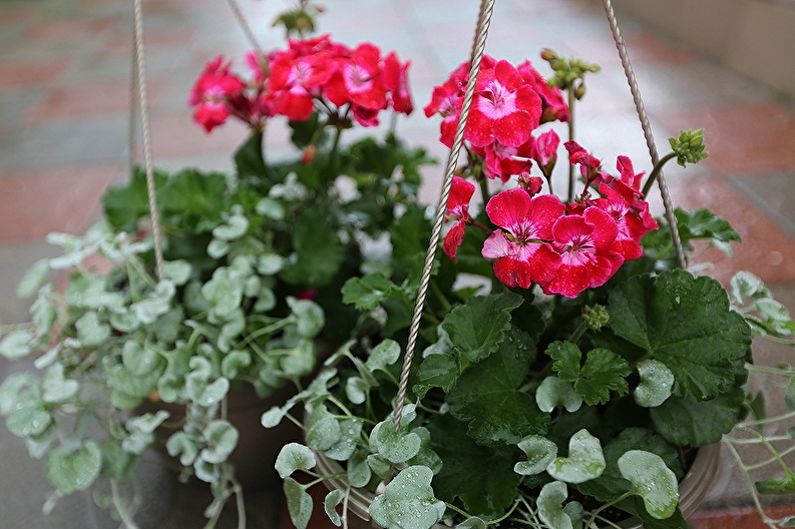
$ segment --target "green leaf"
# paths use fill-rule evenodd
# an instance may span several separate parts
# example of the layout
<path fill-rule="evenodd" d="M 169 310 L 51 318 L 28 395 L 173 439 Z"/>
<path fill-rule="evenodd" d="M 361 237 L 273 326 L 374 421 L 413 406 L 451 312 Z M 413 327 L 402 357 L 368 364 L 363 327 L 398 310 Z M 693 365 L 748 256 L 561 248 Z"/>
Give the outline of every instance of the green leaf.
<path fill-rule="evenodd" d="M 385 420 L 375 425 L 371 432 L 369 440 L 371 450 L 390 462 L 394 464 L 398 464 L 406 462 L 418 454 L 421 446 L 421 438 L 415 433 L 409 432 L 405 432 L 403 426 L 399 432 L 395 430 L 393 421 L 390 417 Z"/>
<path fill-rule="evenodd" d="M 644 450 L 655 454 L 662 458 L 667 467 L 673 471 L 677 478 L 684 478 L 684 471 L 679 460 L 679 452 L 660 436 L 649 430 L 642 428 L 626 428 L 608 442 L 603 449 L 606 462 L 606 468 L 603 474 L 598 478 L 578 485 L 579 491 L 596 499 L 603 502 L 613 501 L 630 490 L 631 483 L 622 477 L 618 466 L 618 459 L 625 453 L 632 450 Z"/>
<path fill-rule="evenodd" d="M 9 415 L 14 409 L 19 397 L 25 395 L 24 388 L 33 382 L 31 375 L 24 372 L 17 372 L 9 375 L 0 385 L 0 415 Z"/>
<path fill-rule="evenodd" d="M 166 278 L 170 280 L 174 285 L 181 286 L 187 283 L 191 276 L 193 269 L 190 263 L 184 260 L 175 260 L 164 263 L 164 270 Z"/>
<path fill-rule="evenodd" d="M 399 360 L 401 353 L 401 348 L 399 344 L 393 340 L 389 339 L 385 339 L 372 349 L 365 363 L 366 367 L 372 371 L 387 371 L 388 366 L 395 364 Z"/>
<path fill-rule="evenodd" d="M 33 389 L 28 388 L 17 395 L 15 401 L 14 407 L 7 417 L 6 426 L 13 434 L 19 437 L 30 437 L 41 435 L 50 425 L 53 421 L 52 417 L 45 407 L 39 397 Z"/>
<path fill-rule="evenodd" d="M 242 370 L 251 365 L 251 354 L 246 351 L 232 351 L 223 358 L 221 365 L 221 374 L 228 379 L 233 380 L 242 372 Z"/>
<path fill-rule="evenodd" d="M 516 452 L 514 447 L 487 447 L 476 444 L 466 433 L 466 425 L 447 415 L 434 416 L 430 426 L 432 446 L 443 461 L 442 469 L 434 479 L 434 486 L 439 496 L 449 502 L 459 498 L 463 502 L 466 511 L 472 514 L 491 518 L 500 516 L 509 509 L 514 502 L 521 477 L 512 470 L 516 460 Z"/>
<path fill-rule="evenodd" d="M 384 489 L 384 493 L 376 496 L 369 508 L 369 514 L 375 522 L 386 529 L 431 529 L 436 523 L 440 521 L 445 511 L 445 504 L 435 498 L 431 483 L 434 474 L 429 468 L 421 466 L 411 466 L 401 471 Z"/>
<path fill-rule="evenodd" d="M 582 406 L 583 400 L 575 391 L 571 383 L 554 376 L 549 376 L 544 379 L 537 389 L 535 397 L 538 408 L 542 411 L 548 413 L 552 412 L 557 407 L 563 407 L 569 412 L 575 412 Z"/>
<path fill-rule="evenodd" d="M 243 215 L 238 213 L 234 213 L 225 221 L 227 222 L 216 227 L 212 231 L 213 236 L 217 239 L 224 241 L 231 241 L 241 238 L 247 231 L 249 227 L 249 220 Z"/>
<path fill-rule="evenodd" d="M 268 276 L 274 275 L 283 269 L 284 265 L 284 259 L 279 255 L 271 253 L 272 254 L 264 254 L 259 256 L 257 260 L 257 270 L 260 274 Z"/>
<path fill-rule="evenodd" d="M 367 460 L 368 452 L 364 449 L 356 449 L 347 463 L 347 480 L 350 485 L 357 488 L 365 487 L 369 482 L 371 478 L 371 471 Z"/>
<path fill-rule="evenodd" d="M 122 352 L 122 359 L 124 367 L 133 375 L 140 376 L 150 373 L 162 364 L 162 359 L 157 351 L 149 347 L 144 347 L 138 342 L 131 340 L 127 340 L 124 344 Z"/>
<path fill-rule="evenodd" d="M 295 220 L 292 227 L 293 243 L 295 253 L 291 258 L 289 263 L 281 273 L 281 277 L 289 283 L 304 286 L 322 286 L 330 282 L 339 269 L 344 259 L 344 249 L 336 233 L 328 222 L 328 213 L 321 208 L 307 208 Z"/>
<path fill-rule="evenodd" d="M 42 381 L 42 388 L 43 390 L 42 399 L 45 403 L 52 404 L 62 403 L 71 399 L 79 392 L 79 383 L 75 380 L 65 378 L 63 364 L 58 363 L 48 368 Z"/>
<path fill-rule="evenodd" d="M 609 304 L 610 326 L 616 334 L 647 351 L 651 358 L 664 363 L 675 375 L 674 395 L 689 396 L 702 400 L 714 397 L 733 388 L 737 377 L 745 374 L 744 362 L 750 347 L 751 337 L 750 329 L 741 316 L 730 310 L 726 293 L 718 282 L 706 277 L 696 278 L 686 271 L 677 270 L 662 273 L 655 279 L 648 276 L 634 276 L 611 292 Z"/>
<path fill-rule="evenodd" d="M 640 377 L 640 381 L 633 394 L 635 402 L 640 406 L 650 408 L 659 406 L 667 400 L 672 394 L 672 389 L 675 379 L 673 373 L 661 362 L 654 360 L 646 360 L 638 363 L 637 367 Z"/>
<path fill-rule="evenodd" d="M 310 300 L 299 300 L 292 297 L 288 297 L 287 302 L 293 315 L 296 319 L 297 332 L 301 336 L 307 338 L 313 338 L 322 330 L 325 324 L 325 320 L 323 310 L 319 305 Z"/>
<path fill-rule="evenodd" d="M 683 517 L 681 512 L 678 508 L 671 517 L 663 520 L 658 520 L 647 513 L 642 498 L 635 496 L 620 503 L 618 507 L 622 510 L 639 519 L 645 529 L 691 529 L 691 526 Z"/>
<path fill-rule="evenodd" d="M 264 197 L 255 205 L 255 211 L 259 214 L 273 220 L 283 220 L 285 216 L 285 209 L 281 202 L 269 197 Z"/>
<path fill-rule="evenodd" d="M 756 489 L 762 494 L 779 494 L 786 495 L 795 493 L 795 475 L 791 472 L 786 472 L 784 478 L 776 479 L 772 479 L 757 481 L 755 484 Z"/>
<path fill-rule="evenodd" d="M 228 422 L 224 420 L 213 420 L 205 428 L 203 432 L 207 447 L 202 450 L 200 454 L 201 459 L 212 464 L 219 464 L 225 462 L 236 447 L 239 436 L 237 429 Z"/>
<path fill-rule="evenodd" d="M 560 481 L 556 481 L 543 486 L 537 498 L 538 514 L 542 522 L 550 529 L 573 529 L 571 518 L 563 511 L 563 503 L 568 496 L 568 492 L 566 484 Z"/>
<path fill-rule="evenodd" d="M 87 441 L 74 451 L 61 446 L 51 451 L 46 463 L 46 470 L 49 481 L 63 494 L 68 494 L 76 491 L 85 490 L 93 483 L 100 473 L 102 459 L 101 452 L 97 444 L 91 441 Z"/>
<path fill-rule="evenodd" d="M 535 435 L 531 435 L 521 440 L 518 444 L 519 449 L 523 451 L 527 457 L 527 461 L 522 461 L 515 464 L 514 471 L 518 474 L 526 476 L 532 476 L 542 473 L 547 467 L 557 456 L 558 449 L 555 443 L 544 437 Z"/>
<path fill-rule="evenodd" d="M 638 450 L 633 450 L 627 452 L 618 459 L 618 466 L 622 476 L 632 484 L 631 492 L 643 498 L 646 511 L 653 517 L 657 519 L 665 519 L 671 517 L 677 509 L 679 498 L 678 482 L 676 476 L 666 465 L 661 457 L 649 452 Z"/>
<path fill-rule="evenodd" d="M 284 481 L 283 488 L 286 499 L 289 514 L 292 522 L 296 529 L 306 529 L 312 514 L 313 506 L 313 501 L 311 496 L 306 492 L 305 487 L 288 476 Z"/>
<path fill-rule="evenodd" d="M 30 297 L 37 292 L 40 287 L 45 283 L 49 275 L 49 261 L 46 259 L 40 259 L 33 264 L 26 272 L 16 289 L 16 295 L 20 298 L 26 298 Z"/>
<path fill-rule="evenodd" d="M 313 451 L 307 447 L 298 443 L 292 442 L 282 447 L 276 459 L 275 468 L 282 479 L 292 475 L 296 470 L 308 470 L 316 467 L 316 459 Z"/>
<path fill-rule="evenodd" d="M 463 522 L 454 527 L 457 529 L 486 529 L 487 525 L 485 521 L 477 517 L 470 517 Z"/>
<path fill-rule="evenodd" d="M 325 451 L 325 455 L 331 459 L 339 461 L 347 461 L 353 454 L 356 449 L 361 438 L 361 434 L 363 425 L 362 420 L 358 418 L 346 418 L 339 421 L 341 434 L 340 439 L 337 443 Z"/>
<path fill-rule="evenodd" d="M 592 436 L 587 430 L 583 429 L 573 435 L 569 442 L 569 452 L 568 457 L 557 457 L 547 466 L 547 471 L 554 479 L 570 483 L 577 484 L 598 478 L 604 472 L 606 464 L 599 439 Z"/>
<path fill-rule="evenodd" d="M 423 398 L 431 388 L 440 388 L 447 392 L 449 391 L 458 376 L 458 368 L 454 356 L 447 354 L 431 354 L 424 358 L 417 371 L 414 384 L 412 390 L 418 398 Z"/>
<path fill-rule="evenodd" d="M 253 131 L 245 142 L 234 154 L 234 163 L 239 177 L 247 177 L 251 176 L 258 177 L 264 177 L 268 174 L 263 155 L 263 133 L 260 131 Z"/>
<path fill-rule="evenodd" d="M 362 404 L 366 401 L 367 395 L 371 387 L 365 380 L 357 376 L 351 376 L 346 380 L 345 387 L 345 393 L 348 400 L 354 404 Z"/>
<path fill-rule="evenodd" d="M 671 397 L 660 406 L 650 410 L 651 418 L 656 430 L 667 440 L 677 446 L 685 446 L 698 447 L 717 442 L 737 424 L 741 418 L 743 411 L 744 394 L 742 390 L 737 389 L 709 401 L 698 401 L 689 397 L 682 398 L 676 397 Z"/>
<path fill-rule="evenodd" d="M 399 287 L 381 273 L 367 275 L 360 278 L 356 277 L 351 278 L 346 281 L 341 290 L 344 304 L 354 305 L 357 310 L 362 311 L 368 311 L 373 309 L 380 303 L 395 295 L 399 291 Z"/>
<path fill-rule="evenodd" d="M 180 465 L 189 466 L 193 464 L 198 455 L 198 448 L 195 442 L 183 431 L 177 431 L 169 437 L 166 443 L 166 448 L 169 455 L 173 457 L 179 456 Z"/>
<path fill-rule="evenodd" d="M 104 194 L 102 201 L 104 216 L 111 228 L 116 232 L 123 232 L 134 233 L 137 229 L 139 219 L 149 214 L 145 174 L 140 168 L 136 167 L 130 179 L 126 184 L 111 186 Z M 169 175 L 161 171 L 155 171 L 155 188 L 161 191 Z"/>
<path fill-rule="evenodd" d="M 523 298 L 515 293 L 505 292 L 484 297 L 474 297 L 469 299 L 466 304 L 455 308 L 447 314 L 442 324 L 443 328 L 447 333 L 457 353 L 462 372 L 471 365 L 484 359 L 496 351 L 511 326 L 511 312 L 522 304 Z"/>
<path fill-rule="evenodd" d="M 8 359 L 15 359 L 23 357 L 31 353 L 31 343 L 34 338 L 30 332 L 26 330 L 17 330 L 9 333 L 0 341 L 0 355 Z"/>
<path fill-rule="evenodd" d="M 340 439 L 342 434 L 339 422 L 328 410 L 324 404 L 316 404 L 312 409 L 307 422 L 307 427 L 305 439 L 307 443 L 312 449 L 322 451 L 327 450 L 336 444 Z"/>
<path fill-rule="evenodd" d="M 618 355 L 606 349 L 594 349 L 588 352 L 584 366 L 580 365 L 582 353 L 576 345 L 570 342 L 554 342 L 548 348 L 546 352 L 553 360 L 553 369 L 557 372 L 562 380 L 572 383 L 577 394 L 590 406 L 607 403 L 610 399 L 610 392 L 613 391 L 622 396 L 628 392 L 626 377 L 631 373 L 631 368 L 627 361 Z"/>
<path fill-rule="evenodd" d="M 339 489 L 334 489 L 327 494 L 324 501 L 324 509 L 327 515 L 333 524 L 338 527 L 342 525 L 342 521 L 340 516 L 336 509 L 336 508 L 343 500 L 346 493 Z"/>
<path fill-rule="evenodd" d="M 516 444 L 528 434 L 545 434 L 549 416 L 538 411 L 532 396 L 519 390 L 527 374 L 535 354 L 535 344 L 528 334 L 513 329 L 496 352 L 461 375 L 449 392 L 447 398 L 451 413 L 458 419 L 469 423 L 468 434 L 481 444 Z"/>

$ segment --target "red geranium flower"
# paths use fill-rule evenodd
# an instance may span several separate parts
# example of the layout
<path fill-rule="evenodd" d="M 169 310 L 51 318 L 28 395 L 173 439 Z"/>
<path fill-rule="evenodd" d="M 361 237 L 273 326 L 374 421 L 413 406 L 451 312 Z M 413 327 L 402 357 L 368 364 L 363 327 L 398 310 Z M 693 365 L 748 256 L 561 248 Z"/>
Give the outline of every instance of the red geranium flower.
<path fill-rule="evenodd" d="M 462 243 L 466 225 L 472 220 L 469 211 L 469 204 L 476 188 L 471 182 L 459 177 L 454 177 L 447 205 L 447 219 L 455 222 L 444 237 L 443 250 L 448 257 L 452 259 L 456 258 L 458 248 Z"/>
<path fill-rule="evenodd" d="M 501 192 L 490 199 L 486 207 L 486 212 L 491 222 L 503 229 L 494 231 L 484 243 L 482 250 L 483 257 L 496 260 L 493 265 L 496 277 L 508 287 L 529 288 L 533 282 L 544 284 L 554 277 L 560 258 L 547 241 L 552 239 L 552 227 L 564 212 L 564 206 L 555 195 L 544 195 L 533 198 L 523 189 L 515 188 Z"/>
<path fill-rule="evenodd" d="M 553 239 L 552 245 L 559 258 L 559 264 L 553 278 L 546 284 L 541 284 L 546 293 L 559 294 L 569 298 L 574 298 L 587 288 L 593 288 L 603 285 L 617 270 L 623 262 L 621 255 L 614 252 L 612 247 L 617 234 L 617 227 L 610 215 L 596 207 L 587 207 L 582 215 L 570 215 L 559 218 L 552 229 Z"/>
<path fill-rule="evenodd" d="M 499 61 L 492 70 L 484 70 L 478 80 L 477 93 L 474 99 L 465 137 L 475 146 L 482 147 L 497 141 L 503 145 L 517 147 L 527 142 L 531 131 L 539 125 L 541 113 L 541 99 L 531 86 L 526 84 L 514 66 L 507 61 Z"/>
<path fill-rule="evenodd" d="M 333 65 L 330 55 L 324 52 L 320 54 L 300 56 L 295 59 L 290 52 L 277 53 L 271 63 L 268 85 L 275 112 L 285 116 L 289 119 L 301 121 L 308 119 L 314 111 L 314 96 L 319 87 L 327 83 L 334 72 Z"/>
<path fill-rule="evenodd" d="M 484 147 L 481 152 L 485 160 L 484 170 L 487 177 L 493 179 L 499 178 L 503 182 L 507 182 L 511 176 L 528 174 L 531 168 L 532 164 L 530 157 L 531 151 L 531 146 L 530 142 L 518 147 L 505 146 L 496 141 Z M 473 149 L 477 152 L 481 150 Z"/>
<path fill-rule="evenodd" d="M 517 69 L 527 83 L 532 84 L 542 99 L 543 107 L 541 121 L 543 123 L 558 120 L 563 122 L 567 122 L 569 118 L 569 110 L 562 92 L 559 88 L 551 86 L 537 70 L 532 65 L 529 60 L 519 65 Z"/>
<path fill-rule="evenodd" d="M 557 159 L 557 153 L 560 143 L 560 139 L 558 135 L 553 129 L 549 131 L 541 134 L 536 138 L 531 137 L 530 143 L 531 147 L 530 152 L 533 159 L 545 174 L 551 174 Z"/>

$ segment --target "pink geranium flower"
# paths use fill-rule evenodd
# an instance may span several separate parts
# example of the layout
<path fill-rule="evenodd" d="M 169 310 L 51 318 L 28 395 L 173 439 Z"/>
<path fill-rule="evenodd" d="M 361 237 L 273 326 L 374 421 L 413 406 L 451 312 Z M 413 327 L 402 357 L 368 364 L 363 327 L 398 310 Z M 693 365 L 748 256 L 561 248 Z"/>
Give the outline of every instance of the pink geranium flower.
<path fill-rule="evenodd" d="M 490 220 L 502 229 L 494 231 L 485 242 L 482 249 L 482 256 L 488 259 L 496 259 L 493 266 L 496 277 L 508 287 L 529 288 L 533 282 L 544 284 L 553 278 L 560 260 L 559 256 L 546 241 L 552 240 L 552 227 L 564 212 L 564 206 L 555 195 L 544 195 L 533 198 L 523 189 L 516 188 L 504 191 L 492 197 L 486 207 L 486 212 Z"/>
<path fill-rule="evenodd" d="M 532 164 L 530 157 L 531 147 L 530 143 L 526 143 L 518 147 L 505 146 L 496 141 L 486 146 L 482 149 L 473 149 L 477 152 L 481 153 L 485 160 L 484 170 L 487 177 L 491 179 L 499 178 L 503 182 L 507 182 L 511 176 L 529 174 Z"/>
<path fill-rule="evenodd" d="M 354 50 L 349 57 L 339 58 L 337 64 L 337 71 L 326 87 L 325 94 L 331 102 L 340 107 L 348 103 L 371 110 L 380 110 L 387 107 L 387 92 L 382 78 L 380 64 L 380 50 L 375 46 L 369 43 L 362 43 Z"/>
<path fill-rule="evenodd" d="M 564 97 L 560 89 L 556 87 L 551 86 L 537 70 L 532 65 L 529 61 L 526 61 L 519 65 L 517 69 L 527 83 L 532 84 L 542 100 L 542 112 L 541 123 L 558 120 L 563 122 L 567 122 L 569 118 L 569 110 Z"/>
<path fill-rule="evenodd" d="M 285 116 L 289 119 L 302 121 L 308 119 L 314 111 L 314 97 L 317 90 L 329 81 L 334 72 L 332 58 L 326 53 L 295 57 L 289 52 L 283 52 L 276 55 L 271 63 L 268 84 L 274 112 Z"/>
<path fill-rule="evenodd" d="M 462 178 L 458 177 L 454 177 L 447 205 L 447 220 L 454 222 L 445 236 L 443 244 L 443 250 L 448 257 L 452 259 L 456 258 L 458 247 L 462 244 L 465 231 L 466 225 L 472 221 L 469 211 L 469 204 L 476 188 L 473 183 Z"/>
<path fill-rule="evenodd" d="M 473 102 L 465 137 L 473 146 L 482 147 L 497 141 L 505 146 L 518 147 L 527 142 L 531 131 L 539 125 L 541 113 L 541 99 L 531 86 L 525 83 L 515 67 L 507 61 L 499 61 L 492 70 L 485 70 L 478 80 L 477 93 Z"/>
<path fill-rule="evenodd" d="M 216 127 L 224 123 L 233 111 L 231 107 L 234 99 L 240 98 L 246 85 L 236 76 L 230 72 L 232 62 L 224 62 L 223 56 L 218 56 L 207 64 L 194 85 L 189 95 L 189 103 L 194 109 L 194 120 L 204 127 L 205 131 L 209 133 Z"/>
<path fill-rule="evenodd" d="M 557 160 L 557 153 L 560 143 L 560 139 L 558 135 L 553 129 L 541 134 L 536 138 L 531 137 L 530 144 L 530 154 L 532 158 L 538 165 L 541 170 L 546 174 L 551 174 Z"/>
<path fill-rule="evenodd" d="M 454 140 L 455 130 L 457 126 L 460 114 L 462 101 L 457 84 L 451 80 L 439 86 L 436 86 L 433 90 L 431 100 L 424 110 L 426 117 L 430 117 L 438 113 L 442 117 L 440 141 L 447 147 L 452 147 Z"/>
<path fill-rule="evenodd" d="M 408 115 L 413 111 L 413 103 L 408 80 L 408 70 L 410 66 L 410 61 L 401 64 L 395 52 L 390 52 L 384 60 L 383 69 L 384 82 L 390 93 L 393 110 Z"/>
<path fill-rule="evenodd" d="M 601 161 L 590 153 L 578 143 L 574 141 L 567 141 L 564 145 L 569 154 L 569 160 L 571 165 L 579 165 L 583 178 L 590 182 L 594 177 L 598 175 L 598 172 L 601 167 Z"/>
<path fill-rule="evenodd" d="M 601 286 L 616 272 L 623 262 L 621 255 L 612 250 L 617 233 L 616 223 L 606 212 L 596 207 L 587 207 L 581 215 L 569 215 L 559 218 L 552 229 L 554 250 L 559 257 L 559 264 L 554 275 L 547 284 L 541 284 L 547 294 L 560 294 L 569 298 L 575 298 L 586 289 Z"/>
<path fill-rule="evenodd" d="M 658 229 L 658 225 L 650 213 L 649 204 L 643 199 L 639 189 L 643 173 L 636 174 L 630 159 L 625 156 L 619 156 L 617 163 L 617 167 L 621 175 L 620 181 L 608 175 L 602 175 L 602 182 L 599 186 L 599 191 L 604 198 L 595 199 L 595 204 L 609 214 L 617 225 L 618 231 L 614 244 L 614 248 L 626 261 L 641 257 L 643 253 L 640 241 L 650 231 Z"/>

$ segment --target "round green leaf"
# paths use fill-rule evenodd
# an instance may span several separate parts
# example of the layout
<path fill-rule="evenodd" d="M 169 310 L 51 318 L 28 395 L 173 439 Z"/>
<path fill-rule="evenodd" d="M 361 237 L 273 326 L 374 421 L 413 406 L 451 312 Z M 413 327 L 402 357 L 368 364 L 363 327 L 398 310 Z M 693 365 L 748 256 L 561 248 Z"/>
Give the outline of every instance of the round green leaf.
<path fill-rule="evenodd" d="M 88 347 L 95 347 L 105 342 L 110 337 L 111 331 L 110 326 L 100 322 L 96 312 L 91 311 L 84 314 L 81 318 L 76 321 L 75 325 L 77 332 L 77 337 L 83 346 Z"/>
<path fill-rule="evenodd" d="M 284 258 L 275 253 L 260 255 L 257 262 L 257 271 L 261 274 L 267 276 L 277 274 L 284 267 Z"/>
<path fill-rule="evenodd" d="M 551 462 L 556 458 L 558 450 L 555 443 L 541 436 L 534 435 L 530 435 L 518 443 L 519 449 L 523 451 L 528 459 L 528 461 L 522 461 L 515 464 L 514 471 L 521 475 L 537 475 L 544 471 Z"/>
<path fill-rule="evenodd" d="M 325 320 L 322 308 L 314 302 L 309 300 L 299 300 L 288 296 L 287 301 L 289 306 L 296 319 L 297 329 L 299 335 L 307 338 L 311 338 L 317 335 L 322 329 L 325 324 Z"/>
<path fill-rule="evenodd" d="M 412 432 L 408 433 L 395 431 L 393 420 L 388 419 L 377 424 L 371 432 L 369 440 L 370 444 L 372 450 L 389 461 L 394 464 L 404 463 L 418 454 L 421 446 L 421 439 L 417 434 Z"/>
<path fill-rule="evenodd" d="M 618 461 L 618 466 L 622 476 L 632 484 L 631 492 L 638 495 L 643 499 L 646 510 L 654 519 L 666 519 L 672 516 L 677 509 L 679 498 L 679 490 L 676 476 L 665 464 L 661 457 L 649 452 L 638 450 L 634 450 L 626 452 Z"/>
<path fill-rule="evenodd" d="M 539 493 L 537 500 L 539 518 L 550 529 L 573 529 L 571 518 L 563 511 L 562 505 L 568 495 L 567 487 L 565 483 L 558 481 L 544 485 Z"/>
<path fill-rule="evenodd" d="M 670 369 L 664 363 L 651 359 L 640 362 L 637 366 L 640 377 L 640 381 L 633 394 L 635 402 L 640 406 L 650 408 L 656 407 L 661 405 L 672 395 L 672 388 L 675 381 L 674 376 Z"/>
<path fill-rule="evenodd" d="M 345 389 L 346 396 L 351 403 L 356 404 L 363 404 L 366 400 L 368 390 L 369 392 L 370 387 L 365 380 L 357 376 L 351 376 L 346 380 Z"/>
<path fill-rule="evenodd" d="M 243 214 L 233 214 L 227 219 L 226 223 L 215 228 L 212 233 L 215 238 L 227 241 L 237 239 L 243 236 L 249 228 L 249 220 Z"/>
<path fill-rule="evenodd" d="M 129 339 L 123 346 L 122 357 L 122 361 L 125 367 L 131 374 L 140 376 L 150 373 L 160 365 L 160 356 L 153 348 L 143 346 L 138 342 Z"/>
<path fill-rule="evenodd" d="M 349 459 L 354 452 L 361 437 L 362 427 L 362 420 L 357 418 L 348 418 L 346 419 L 340 419 L 339 424 L 341 433 L 339 441 L 325 451 L 326 456 L 337 461 L 345 461 Z"/>
<path fill-rule="evenodd" d="M 280 358 L 280 367 L 285 376 L 290 377 L 300 377 L 311 373 L 315 365 L 315 346 L 313 341 L 306 339 L 302 339 L 295 347 L 286 354 Z"/>
<path fill-rule="evenodd" d="M 313 502 L 312 498 L 306 491 L 304 487 L 288 476 L 284 481 L 283 488 L 286 499 L 289 514 L 292 522 L 296 529 L 306 529 L 312 514 L 313 506 Z"/>
<path fill-rule="evenodd" d="M 593 436 L 584 428 L 572 436 L 569 443 L 569 457 L 557 457 L 547 467 L 548 474 L 557 480 L 575 484 L 582 483 L 599 477 L 605 469 L 606 465 L 599 439 Z"/>
<path fill-rule="evenodd" d="M 540 410 L 549 413 L 559 406 L 563 407 L 569 412 L 575 412 L 582 406 L 583 400 L 575 391 L 572 384 L 554 376 L 549 376 L 542 381 L 536 392 L 536 402 Z"/>
<path fill-rule="evenodd" d="M 250 353 L 243 351 L 232 351 L 223 358 L 221 365 L 221 371 L 223 375 L 229 379 L 235 379 L 242 370 L 251 364 L 251 357 Z"/>
<path fill-rule="evenodd" d="M 166 448 L 169 455 L 173 457 L 180 456 L 180 463 L 184 466 L 188 466 L 193 464 L 198 454 L 198 448 L 195 442 L 183 431 L 178 431 L 169 437 L 166 443 Z"/>
<path fill-rule="evenodd" d="M 335 508 L 343 501 L 345 494 L 342 490 L 336 489 L 329 492 L 326 496 L 324 502 L 324 509 L 327 515 L 333 524 L 338 527 L 342 525 L 341 517 Z"/>
<path fill-rule="evenodd" d="M 384 493 L 376 496 L 369 508 L 369 513 L 373 520 L 386 529 L 430 529 L 440 521 L 445 511 L 445 504 L 435 498 L 431 485 L 433 474 L 431 469 L 421 466 L 411 466 L 401 471 L 384 489 Z"/>
<path fill-rule="evenodd" d="M 16 330 L 6 335 L 0 342 L 0 355 L 10 359 L 20 358 L 30 353 L 31 349 L 30 345 L 33 339 L 32 334 L 26 330 Z"/>
<path fill-rule="evenodd" d="M 192 271 L 192 267 L 190 263 L 184 260 L 177 260 L 164 263 L 164 270 L 166 278 L 170 279 L 175 285 L 180 286 L 184 285 L 190 278 Z"/>
<path fill-rule="evenodd" d="M 282 479 L 292 475 L 296 470 L 308 470 L 314 468 L 316 464 L 316 459 L 314 453 L 310 448 L 298 443 L 292 442 L 282 447 L 276 459 L 275 468 Z"/>
<path fill-rule="evenodd" d="M 76 380 L 66 379 L 64 375 L 64 366 L 61 364 L 53 364 L 47 371 L 42 381 L 42 390 L 43 388 L 42 400 L 46 403 L 52 404 L 65 402 L 74 397 L 79 392 L 79 384 Z"/>
<path fill-rule="evenodd" d="M 366 450 L 362 449 L 356 449 L 347 463 L 347 479 L 349 484 L 353 487 L 361 488 L 366 486 L 370 481 L 372 474 L 367 458 L 368 454 Z"/>
<path fill-rule="evenodd" d="M 255 207 L 255 211 L 259 214 L 274 220 L 282 220 L 285 216 L 285 207 L 278 201 L 269 197 L 264 197 L 259 201 Z"/>
<path fill-rule="evenodd" d="M 314 406 L 310 414 L 306 432 L 306 442 L 312 449 L 322 451 L 327 450 L 336 444 L 340 439 L 342 435 L 341 428 L 338 420 L 332 415 L 323 404 Z"/>
<path fill-rule="evenodd" d="M 47 476 L 50 481 L 60 492 L 64 494 L 87 489 L 99 475 L 101 467 L 101 451 L 96 443 L 90 441 L 83 443 L 77 450 L 70 450 L 62 446 L 55 449 L 50 453 L 46 463 Z"/>
<path fill-rule="evenodd" d="M 52 417 L 38 397 L 33 391 L 24 391 L 19 394 L 15 400 L 14 408 L 8 416 L 6 423 L 7 428 L 15 435 L 19 437 L 30 437 L 40 435 L 49 427 L 52 422 Z"/>
<path fill-rule="evenodd" d="M 34 263 L 27 271 L 18 285 L 16 291 L 17 296 L 21 298 L 27 298 L 33 295 L 44 283 L 47 279 L 49 274 L 49 263 L 47 259 L 41 259 Z"/>
<path fill-rule="evenodd" d="M 386 339 L 379 343 L 371 352 L 365 364 L 371 371 L 382 370 L 386 370 L 387 366 L 394 364 L 400 358 L 401 350 L 400 345 L 392 339 Z"/>
<path fill-rule="evenodd" d="M 228 422 L 224 420 L 214 420 L 208 424 L 203 433 L 208 446 L 201 451 L 200 456 L 204 461 L 213 464 L 219 464 L 225 462 L 236 447 L 239 436 L 237 429 Z"/>
<path fill-rule="evenodd" d="M 9 415 L 15 407 L 18 397 L 22 392 L 23 388 L 32 382 L 32 378 L 28 373 L 22 372 L 18 372 L 10 375 L 0 384 L 0 415 Z"/>

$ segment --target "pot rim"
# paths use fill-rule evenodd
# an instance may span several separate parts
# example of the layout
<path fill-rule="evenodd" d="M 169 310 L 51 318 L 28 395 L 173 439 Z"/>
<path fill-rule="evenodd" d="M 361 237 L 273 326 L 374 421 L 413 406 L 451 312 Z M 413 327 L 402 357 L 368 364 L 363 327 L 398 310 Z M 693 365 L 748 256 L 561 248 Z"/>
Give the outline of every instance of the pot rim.
<path fill-rule="evenodd" d="M 694 514 L 703 501 L 713 482 L 719 468 L 720 443 L 713 443 L 699 448 L 688 472 L 679 484 L 680 494 L 679 506 L 685 519 Z M 339 489 L 344 490 L 350 489 L 349 510 L 363 521 L 370 521 L 369 506 L 375 497 L 372 493 L 364 489 L 350 487 L 345 480 L 337 478 L 322 481 L 329 490 Z M 320 452 L 315 452 L 318 470 L 327 474 L 344 474 L 344 468 L 336 461 L 330 459 Z M 617 524 L 624 529 L 643 529 L 641 521 L 635 517 L 631 517 Z M 435 529 L 451 529 L 443 524 L 436 524 Z"/>

